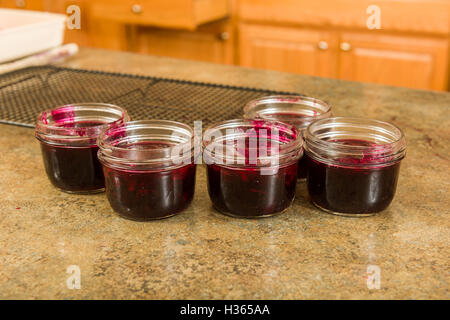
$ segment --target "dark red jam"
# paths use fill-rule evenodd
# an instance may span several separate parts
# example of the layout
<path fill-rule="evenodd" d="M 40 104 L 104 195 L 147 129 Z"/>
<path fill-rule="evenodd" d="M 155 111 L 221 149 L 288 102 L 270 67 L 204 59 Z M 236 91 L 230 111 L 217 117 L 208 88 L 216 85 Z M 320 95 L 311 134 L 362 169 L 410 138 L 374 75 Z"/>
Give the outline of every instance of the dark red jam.
<path fill-rule="evenodd" d="M 41 141 L 41 147 L 45 169 L 50 181 L 56 187 L 68 192 L 73 192 L 77 193 L 84 192 L 101 191 L 104 187 L 104 178 L 102 168 L 97 156 L 98 146 L 84 147 L 71 147 L 51 145 Z"/>
<path fill-rule="evenodd" d="M 207 145 L 205 152 L 207 160 L 211 155 L 209 147 L 222 145 L 234 150 L 238 156 L 228 157 L 224 148 L 224 158 L 219 157 L 218 160 L 228 159 L 225 161 L 207 161 L 207 173 L 208 191 L 214 207 L 221 212 L 235 217 L 252 218 L 268 216 L 281 212 L 290 206 L 295 196 L 298 166 L 298 160 L 302 152 L 302 139 L 298 136 L 298 132 L 294 127 L 281 122 L 275 122 L 257 119 L 237 120 L 228 123 L 232 126 L 242 129 L 241 134 L 232 133 L 225 131 L 224 139 L 216 143 Z"/>
<path fill-rule="evenodd" d="M 207 166 L 208 182 L 208 187 L 209 195 L 215 208 L 221 212 L 235 216 L 244 217 L 258 217 L 271 215 L 282 211 L 289 207 L 295 196 L 298 162 L 279 168 L 277 173 L 270 175 L 262 175 L 261 169 L 251 168 L 232 168 L 214 164 Z"/>
<path fill-rule="evenodd" d="M 49 144 L 41 140 L 41 149 L 46 172 L 52 184 L 57 187 L 67 192 L 82 193 L 88 193 L 96 191 L 102 191 L 104 188 L 104 178 L 101 165 L 97 157 L 97 153 L 99 149 L 96 145 L 78 147 L 74 146 Z M 57 124 L 59 127 L 70 128 L 79 128 L 75 131 L 80 137 L 89 134 L 91 128 L 105 124 L 101 122 L 65 122 Z"/>
<path fill-rule="evenodd" d="M 304 153 L 302 157 L 299 159 L 298 166 L 298 173 L 297 175 L 298 179 L 306 179 L 307 173 L 307 161 Z"/>
<path fill-rule="evenodd" d="M 143 221 L 163 218 L 171 216 L 185 209 L 191 202 L 193 197 L 195 186 L 195 176 L 196 168 L 195 164 L 189 164 L 176 169 L 156 171 L 133 171 L 116 169 L 104 166 L 104 170 L 106 190 L 107 197 L 112 208 L 122 216 L 129 219 Z"/>
<path fill-rule="evenodd" d="M 399 172 L 400 162 L 389 164 L 381 164 L 377 165 L 377 158 L 372 155 L 361 154 L 361 157 L 355 158 L 347 158 L 337 159 L 341 164 L 329 164 L 313 159 L 307 154 L 304 155 L 308 168 L 307 183 L 310 196 L 313 202 L 321 208 L 335 213 L 352 214 L 370 214 L 382 211 L 387 208 L 393 199 L 396 189 Z M 369 146 L 378 147 L 374 143 L 357 140 L 334 140 L 349 145 Z"/>
<path fill-rule="evenodd" d="M 71 193 L 79 193 L 83 194 L 99 192 L 104 190 L 104 182 L 103 171 L 97 155 L 99 148 L 96 140 L 104 128 L 117 125 L 128 121 L 129 117 L 126 111 L 120 107 L 108 104 L 94 103 L 82 103 L 66 105 L 41 112 L 36 119 L 35 136 L 40 142 L 46 172 L 52 184 L 64 191 Z"/>
<path fill-rule="evenodd" d="M 195 181 L 196 165 L 192 162 L 175 168 L 137 169 L 132 163 L 128 164 L 129 169 L 114 168 L 105 163 L 103 165 L 105 181 L 106 194 L 112 208 L 123 217 L 134 220 L 140 221 L 144 221 L 164 218 L 172 216 L 187 208 L 193 198 L 195 187 Z M 142 153 L 173 147 L 175 144 L 162 141 L 149 141 L 145 142 L 129 143 L 125 140 L 124 145 L 120 145 L 123 150 L 123 154 L 118 153 L 115 155 L 120 157 L 135 156 L 136 160 L 142 156 Z M 126 138 L 125 131 L 120 131 L 113 136 L 117 140 L 121 134 Z"/>

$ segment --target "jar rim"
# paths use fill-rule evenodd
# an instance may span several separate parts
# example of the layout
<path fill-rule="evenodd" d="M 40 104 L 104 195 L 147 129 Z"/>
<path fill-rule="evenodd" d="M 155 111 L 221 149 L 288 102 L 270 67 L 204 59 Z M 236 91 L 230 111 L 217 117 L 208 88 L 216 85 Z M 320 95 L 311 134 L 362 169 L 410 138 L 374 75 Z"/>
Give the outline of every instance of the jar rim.
<path fill-rule="evenodd" d="M 126 168 L 133 166 L 136 170 L 150 168 L 163 167 L 167 169 L 181 166 L 192 162 L 195 148 L 194 141 L 195 141 L 194 130 L 188 125 L 180 122 L 168 120 L 140 120 L 123 123 L 106 129 L 101 132 L 97 140 L 99 148 L 99 158 L 102 162 L 115 167 Z M 162 142 L 168 143 L 164 146 L 157 146 L 150 149 L 136 147 L 138 142 L 148 142 L 152 141 L 162 143 L 161 139 L 166 139 Z M 152 135 L 150 130 L 165 130 L 172 133 L 170 135 L 166 134 Z M 180 157 L 176 157 L 173 152 L 178 150 L 183 150 L 187 152 Z M 125 147 L 119 143 L 129 143 L 136 144 L 135 148 Z M 125 132 L 134 133 L 129 140 L 125 134 Z M 140 134 L 139 131 L 147 131 Z"/>
<path fill-rule="evenodd" d="M 72 103 L 45 110 L 38 114 L 35 124 L 36 138 L 41 141 L 54 144 L 70 144 L 74 143 L 89 144 L 93 144 L 102 130 L 129 121 L 130 117 L 125 109 L 116 105 L 104 103 Z M 92 120 L 104 118 L 114 121 L 104 121 L 97 125 L 79 125 L 75 127 L 66 127 L 60 125 L 67 123 L 76 123 L 83 118 L 88 118 Z M 62 119 L 59 125 L 48 123 L 49 117 L 53 117 L 59 113 L 71 120 L 66 122 L 66 118 Z M 93 114 L 88 117 L 76 115 L 75 112 L 104 112 L 103 116 L 99 114 L 96 116 Z M 107 114 L 109 117 L 105 118 Z"/>
<path fill-rule="evenodd" d="M 402 130 L 394 124 L 380 120 L 354 117 L 334 117 L 315 121 L 307 127 L 304 134 L 305 142 L 305 151 L 314 158 L 341 165 L 343 163 L 338 163 L 332 158 L 345 157 L 367 157 L 371 160 L 366 163 L 347 163 L 348 166 L 374 166 L 398 161 L 404 158 L 406 151 L 406 141 L 405 136 Z M 348 143 L 347 140 L 358 140 L 372 142 L 374 143 L 370 145 L 358 144 L 353 145 Z M 366 139 L 343 139 L 348 135 L 356 135 L 360 129 L 359 134 Z M 334 141 L 328 139 L 333 136 L 341 138 Z M 344 128 L 355 130 L 355 132 L 345 131 Z"/>
<path fill-rule="evenodd" d="M 316 98 L 300 95 L 271 95 L 252 100 L 244 106 L 244 118 L 252 119 L 253 118 L 261 118 L 269 120 L 287 122 L 294 124 L 299 129 L 304 129 L 313 121 L 325 118 L 332 116 L 331 105 L 324 101 Z M 285 113 L 288 115 L 295 113 L 303 115 L 300 119 L 291 118 L 287 120 L 283 119 L 279 112 L 274 116 L 276 109 L 281 109 L 280 105 L 292 106 L 290 111 Z M 309 108 L 315 110 L 313 111 L 307 109 Z M 314 114 L 310 114 L 312 111 Z"/>
<path fill-rule="evenodd" d="M 263 119 L 233 119 L 223 121 L 213 124 L 206 128 L 202 139 L 204 159 L 213 159 L 217 156 L 211 149 L 221 144 L 222 146 L 227 140 L 227 134 L 221 136 L 221 138 L 214 146 L 208 137 L 216 136 L 213 134 L 222 130 L 237 128 L 241 126 L 247 127 L 249 130 L 258 126 L 261 128 L 265 126 L 280 129 L 285 133 L 291 136 L 290 141 L 283 143 L 279 149 L 279 152 L 273 155 L 257 156 L 258 166 L 269 166 L 274 163 L 273 160 L 277 160 L 278 165 L 279 164 L 292 161 L 296 161 L 303 155 L 303 140 L 302 136 L 295 126 L 282 122 Z M 232 156 L 228 155 L 219 155 L 220 165 L 235 166 L 239 167 L 248 165 L 246 161 L 248 157 L 244 156 L 236 156 L 234 153 Z M 234 132 L 231 138 L 235 139 L 240 136 Z M 241 135 L 244 138 L 249 136 Z"/>

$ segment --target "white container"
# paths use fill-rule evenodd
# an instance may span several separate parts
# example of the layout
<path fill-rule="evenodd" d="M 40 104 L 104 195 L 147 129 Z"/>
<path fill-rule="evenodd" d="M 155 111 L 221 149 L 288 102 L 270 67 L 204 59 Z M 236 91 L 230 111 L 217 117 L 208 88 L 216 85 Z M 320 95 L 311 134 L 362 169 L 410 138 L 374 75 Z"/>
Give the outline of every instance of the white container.
<path fill-rule="evenodd" d="M 25 56 L 44 51 L 62 44 L 64 36 L 65 24 L 67 16 L 60 14 L 56 14 L 44 12 L 8 9 L 0 9 L 0 63 L 21 58 Z"/>

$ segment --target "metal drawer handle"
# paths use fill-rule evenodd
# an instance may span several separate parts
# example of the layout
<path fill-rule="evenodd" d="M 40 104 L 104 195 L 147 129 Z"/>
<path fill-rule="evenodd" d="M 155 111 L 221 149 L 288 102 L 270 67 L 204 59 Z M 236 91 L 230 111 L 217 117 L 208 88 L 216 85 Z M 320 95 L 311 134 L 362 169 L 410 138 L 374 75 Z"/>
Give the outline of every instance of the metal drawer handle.
<path fill-rule="evenodd" d="M 20 8 L 24 8 L 26 5 L 26 4 L 25 0 L 17 0 L 15 1 L 16 7 Z"/>
<path fill-rule="evenodd" d="M 141 5 L 137 4 L 133 4 L 131 8 L 131 11 L 135 14 L 141 14 L 143 12 L 142 7 Z"/>
<path fill-rule="evenodd" d="M 222 32 L 218 34 L 218 39 L 222 41 L 225 41 L 229 39 L 230 37 L 230 36 L 229 32 Z"/>
<path fill-rule="evenodd" d="M 318 43 L 318 47 L 319 49 L 324 51 L 328 49 L 329 47 L 328 43 L 325 41 L 319 41 Z"/>
<path fill-rule="evenodd" d="M 351 50 L 351 44 L 347 42 L 342 42 L 340 45 L 340 49 L 343 51 L 347 52 Z"/>

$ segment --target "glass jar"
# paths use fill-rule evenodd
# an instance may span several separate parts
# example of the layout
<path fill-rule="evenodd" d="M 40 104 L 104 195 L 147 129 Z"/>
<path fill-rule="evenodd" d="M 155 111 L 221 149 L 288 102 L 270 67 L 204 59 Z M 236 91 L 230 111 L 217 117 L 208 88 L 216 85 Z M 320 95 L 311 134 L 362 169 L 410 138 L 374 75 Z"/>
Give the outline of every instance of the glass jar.
<path fill-rule="evenodd" d="M 398 179 L 400 164 L 406 153 L 406 143 L 404 135 L 400 129 L 389 123 L 370 119 L 337 117 L 320 120 L 310 125 L 305 132 L 305 157 L 308 163 L 307 186 L 312 201 L 317 207 L 334 214 L 349 216 L 365 216 L 372 215 L 387 208 L 393 199 Z"/>
<path fill-rule="evenodd" d="M 254 218 L 270 216 L 281 212 L 290 206 L 294 199 L 296 187 L 298 160 L 302 155 L 303 139 L 295 127 L 284 123 L 259 119 L 254 120 L 238 119 L 214 124 L 205 131 L 203 139 L 203 154 L 207 167 L 208 192 L 214 206 L 218 211 L 231 216 L 243 218 Z"/>
<path fill-rule="evenodd" d="M 249 102 L 244 108 L 244 118 L 248 119 L 261 118 L 269 120 L 273 120 L 287 123 L 295 126 L 302 133 L 310 123 L 316 120 L 330 117 L 332 116 L 331 107 L 326 102 L 310 97 L 291 95 L 278 95 L 276 96 L 267 96 Z M 306 163 L 305 156 L 299 159 L 298 174 L 298 179 L 306 179 Z"/>
<path fill-rule="evenodd" d="M 112 208 L 122 217 L 139 221 L 144 221 L 169 217 L 181 212 L 191 203 L 194 193 L 196 167 L 194 161 L 194 130 L 187 125 L 178 122 L 162 120 L 148 120 L 146 121 L 134 121 L 110 128 L 101 133 L 98 140 L 99 150 L 98 155 L 103 167 L 107 197 Z"/>
<path fill-rule="evenodd" d="M 70 193 L 88 194 L 104 191 L 104 179 L 101 166 L 97 156 L 98 147 L 96 140 L 103 129 L 129 121 L 129 116 L 125 110 L 115 105 L 94 103 L 84 103 L 64 106 L 42 112 L 36 119 L 35 136 L 40 142 L 46 173 L 52 184 L 63 191 Z"/>

